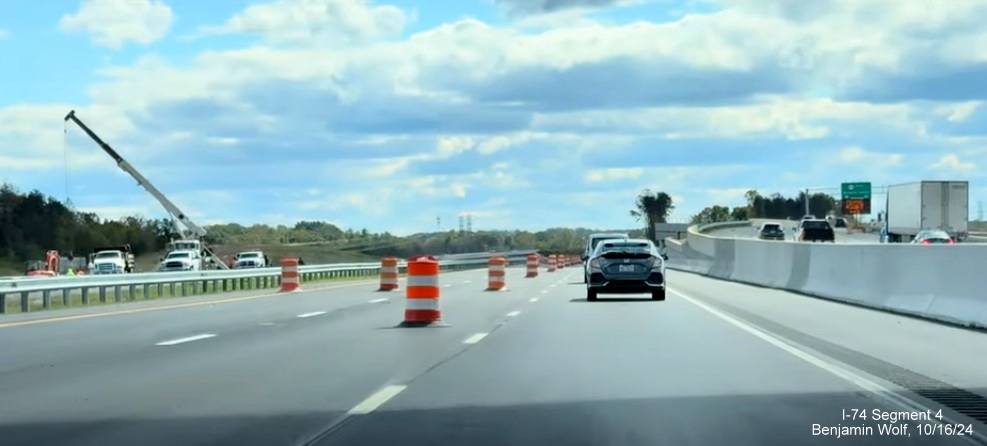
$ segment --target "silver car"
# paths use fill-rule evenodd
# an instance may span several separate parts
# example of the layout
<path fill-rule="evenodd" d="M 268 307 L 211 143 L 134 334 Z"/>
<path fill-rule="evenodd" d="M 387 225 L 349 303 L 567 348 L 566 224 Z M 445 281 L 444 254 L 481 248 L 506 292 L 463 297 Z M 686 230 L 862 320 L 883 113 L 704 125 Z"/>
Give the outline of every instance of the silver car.
<path fill-rule="evenodd" d="M 652 241 L 645 239 L 626 239 L 622 240 L 605 240 L 598 245 L 588 261 L 587 301 L 596 301 L 599 294 L 629 294 L 650 293 L 653 300 L 665 300 L 666 276 L 665 262 L 668 257 L 659 251 Z"/>

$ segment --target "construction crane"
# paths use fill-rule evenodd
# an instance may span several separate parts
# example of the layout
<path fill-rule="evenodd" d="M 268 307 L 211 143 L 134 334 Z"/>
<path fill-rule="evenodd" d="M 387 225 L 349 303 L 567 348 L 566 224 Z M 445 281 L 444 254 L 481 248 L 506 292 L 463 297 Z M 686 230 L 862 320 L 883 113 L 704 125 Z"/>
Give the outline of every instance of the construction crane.
<path fill-rule="evenodd" d="M 230 268 L 224 262 L 218 261 L 218 257 L 206 247 L 203 239 L 207 233 L 205 229 L 194 222 L 159 190 L 145 177 L 77 117 L 73 109 L 63 118 L 67 122 L 71 120 L 77 125 L 111 157 L 117 163 L 118 167 L 137 181 L 138 185 L 142 187 L 156 199 L 169 214 L 172 218 L 172 223 L 176 230 L 183 240 L 173 240 L 171 244 L 180 246 L 189 244 L 193 241 L 198 241 L 198 245 L 216 261 L 212 262 L 224 269 Z"/>

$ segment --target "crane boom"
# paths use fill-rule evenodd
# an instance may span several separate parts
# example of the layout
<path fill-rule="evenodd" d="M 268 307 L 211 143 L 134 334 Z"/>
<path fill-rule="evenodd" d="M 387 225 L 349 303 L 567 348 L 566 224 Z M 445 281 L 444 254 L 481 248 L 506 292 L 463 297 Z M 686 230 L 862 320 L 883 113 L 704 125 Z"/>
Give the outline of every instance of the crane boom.
<path fill-rule="evenodd" d="M 73 109 L 63 118 L 66 122 L 70 120 L 78 126 L 110 156 L 117 163 L 118 167 L 137 181 L 138 185 L 142 187 L 154 197 L 172 217 L 176 227 L 183 238 L 199 240 L 200 244 L 204 245 L 205 241 L 201 239 L 206 236 L 207 232 L 204 228 L 196 224 L 145 177 L 77 117 Z M 202 246 L 203 250 L 209 253 L 214 258 L 218 258 L 208 247 Z M 219 266 L 224 269 L 228 268 L 224 262 L 218 262 Z"/>
<path fill-rule="evenodd" d="M 97 135 L 77 117 L 73 109 L 65 117 L 65 122 L 70 120 L 76 124 L 110 156 L 114 159 L 119 168 L 135 179 L 137 183 L 152 195 L 165 209 L 171 216 L 179 221 L 184 228 L 181 232 L 183 237 L 190 238 L 202 238 L 207 234 L 206 230 L 195 223 L 147 179 L 108 144 Z"/>

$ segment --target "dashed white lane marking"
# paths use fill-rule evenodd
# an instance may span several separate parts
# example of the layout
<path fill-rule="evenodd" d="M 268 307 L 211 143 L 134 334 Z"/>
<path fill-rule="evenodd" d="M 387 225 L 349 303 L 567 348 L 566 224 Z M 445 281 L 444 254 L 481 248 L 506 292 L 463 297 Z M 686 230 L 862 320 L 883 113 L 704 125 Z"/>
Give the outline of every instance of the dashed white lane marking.
<path fill-rule="evenodd" d="M 794 345 L 790 345 L 778 337 L 720 311 L 694 298 L 676 290 L 669 290 L 688 302 L 758 338 L 804 361 L 855 385 L 895 406 L 911 411 L 925 412 L 931 409 L 918 402 L 897 394 L 892 390 L 879 383 L 851 371 L 833 362 L 800 349 Z M 950 420 L 939 420 L 950 422 Z"/>
<path fill-rule="evenodd" d="M 379 390 L 348 411 L 349 415 L 364 415 L 369 414 L 406 389 L 406 385 L 389 385 Z"/>
<path fill-rule="evenodd" d="M 548 287 L 553 288 L 557 286 L 557 284 L 552 284 Z"/>
<path fill-rule="evenodd" d="M 379 299 L 374 299 L 367 302 L 369 303 L 377 303 L 384 302 L 390 300 L 387 298 L 377 298 Z"/>
<path fill-rule="evenodd" d="M 444 284 L 443 287 L 449 287 L 453 284 Z"/>
<path fill-rule="evenodd" d="M 542 290 L 541 293 L 543 294 L 547 294 L 548 292 L 548 290 Z"/>
<path fill-rule="evenodd" d="M 300 318 L 305 318 L 317 316 L 322 315 L 327 313 L 327 311 L 316 311 L 318 312 L 313 312 L 301 314 L 296 317 Z"/>
<path fill-rule="evenodd" d="M 467 280 L 462 283 L 464 284 L 469 284 L 473 282 L 471 280 Z"/>
<path fill-rule="evenodd" d="M 515 317 L 517 316 L 522 312 L 518 311 L 513 311 L 508 313 L 507 312 L 507 317 Z"/>
<path fill-rule="evenodd" d="M 257 325 L 261 326 L 272 326 L 275 324 L 272 322 L 262 322 Z"/>
<path fill-rule="evenodd" d="M 216 336 L 216 334 L 202 334 L 183 338 L 174 339 L 157 343 L 156 346 L 171 346 L 201 340 L 211 338 Z"/>
<path fill-rule="evenodd" d="M 540 299 L 536 297 L 537 298 L 533 298 L 529 299 L 529 302 L 536 302 Z"/>
<path fill-rule="evenodd" d="M 479 342 L 483 339 L 489 334 L 487 333 L 478 333 L 471 336 L 465 340 L 464 341 L 465 344 L 475 344 Z"/>

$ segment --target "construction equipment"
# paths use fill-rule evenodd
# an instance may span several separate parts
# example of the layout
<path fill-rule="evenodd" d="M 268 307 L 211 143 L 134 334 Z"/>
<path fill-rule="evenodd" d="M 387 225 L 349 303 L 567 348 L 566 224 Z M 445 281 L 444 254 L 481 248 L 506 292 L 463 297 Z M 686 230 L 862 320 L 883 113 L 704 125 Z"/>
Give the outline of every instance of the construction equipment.
<path fill-rule="evenodd" d="M 71 120 L 78 126 L 110 156 L 117 163 L 118 167 L 137 181 L 138 185 L 142 187 L 156 199 L 169 214 L 177 233 L 181 235 L 182 240 L 172 240 L 171 245 L 180 244 L 192 244 L 202 247 L 202 251 L 212 259 L 217 259 L 215 255 L 206 245 L 203 239 L 207 233 L 205 229 L 195 223 L 135 168 L 97 135 L 76 116 L 75 111 L 71 110 L 64 118 L 66 122 Z M 213 261 L 209 263 L 224 269 L 230 269 L 224 262 Z"/>
<path fill-rule="evenodd" d="M 40 276 L 53 277 L 59 275 L 60 256 L 57 250 L 49 250 L 46 254 L 46 259 L 44 262 L 38 261 L 29 262 L 26 274 L 28 276 Z"/>

